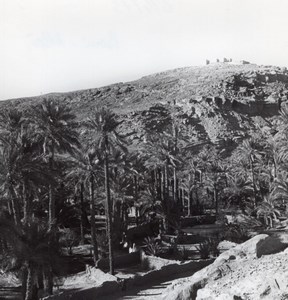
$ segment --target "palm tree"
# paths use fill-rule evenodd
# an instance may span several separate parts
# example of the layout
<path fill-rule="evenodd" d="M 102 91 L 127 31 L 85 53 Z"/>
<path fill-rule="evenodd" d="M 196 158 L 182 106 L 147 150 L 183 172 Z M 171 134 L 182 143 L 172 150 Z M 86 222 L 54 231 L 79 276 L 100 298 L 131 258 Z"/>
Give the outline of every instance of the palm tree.
<path fill-rule="evenodd" d="M 111 196 L 113 204 L 113 214 L 114 218 L 113 223 L 114 233 L 116 238 L 116 242 L 121 241 L 121 234 L 127 231 L 128 223 L 128 208 L 132 206 L 133 202 L 133 181 L 132 176 L 128 176 L 126 172 L 117 168 L 113 168 L 115 169 L 111 169 L 110 174 Z"/>
<path fill-rule="evenodd" d="M 14 108 L 9 108 L 11 109 L 5 109 L 0 112 L 0 146 L 2 143 L 2 145 L 8 142 L 8 143 L 12 141 L 18 141 L 20 140 L 22 136 L 23 130 L 26 126 L 27 120 L 24 116 L 22 112 Z"/>
<path fill-rule="evenodd" d="M 109 250 L 109 259 L 110 273 L 114 275 L 114 258 L 112 240 L 112 207 L 110 190 L 109 171 L 109 157 L 112 150 L 118 147 L 122 150 L 126 151 L 126 142 L 124 136 L 120 135 L 117 131 L 118 127 L 122 122 L 118 120 L 117 115 L 110 110 L 103 108 L 94 111 L 84 124 L 90 130 L 93 137 L 91 143 L 97 149 L 104 152 L 104 173 L 105 181 L 106 203 L 107 227 L 108 242 Z"/>
<path fill-rule="evenodd" d="M 260 217 L 264 218 L 264 220 L 267 226 L 269 226 L 271 229 L 273 226 L 273 219 L 275 222 L 280 215 L 281 215 L 280 211 L 276 208 L 276 204 L 275 201 L 272 196 L 268 195 L 270 196 L 265 197 L 263 202 L 262 202 L 258 205 L 256 209 L 257 217 L 260 218 Z"/>
<path fill-rule="evenodd" d="M 228 179 L 228 184 L 224 191 L 225 194 L 229 203 L 233 203 L 237 205 L 243 206 L 247 201 L 248 198 L 252 195 L 253 195 L 253 185 L 250 179 L 251 178 L 239 176 L 237 174 L 234 176 L 229 176 Z"/>
<path fill-rule="evenodd" d="M 54 182 L 52 176 L 46 166 L 42 158 L 35 150 L 38 147 L 31 141 L 28 130 L 24 129 L 20 139 L 14 140 L 11 138 L 6 142 L 0 150 L 1 157 L 0 162 L 1 167 L 0 172 L 0 182 L 3 192 L 7 192 L 11 201 L 15 224 L 19 225 L 22 213 L 20 207 L 20 202 L 22 199 L 23 205 L 23 223 L 26 223 L 30 221 L 32 216 L 32 202 L 33 195 L 37 189 L 44 186 L 48 183 Z"/>
<path fill-rule="evenodd" d="M 256 179 L 255 168 L 256 160 L 261 158 L 260 154 L 259 153 L 253 140 L 244 140 L 242 144 L 238 147 L 237 152 L 238 154 L 239 152 L 239 157 L 245 161 L 248 161 L 249 166 L 251 174 L 252 183 L 253 185 L 254 198 L 253 205 L 255 209 L 257 202 L 257 188 Z"/>
<path fill-rule="evenodd" d="M 143 218 L 144 215 L 149 221 L 154 218 L 154 215 L 158 220 L 159 218 L 160 224 L 161 224 L 164 231 L 167 232 L 169 228 L 168 228 L 171 223 L 174 220 L 171 216 L 171 211 L 167 209 L 166 202 L 164 202 L 158 199 L 157 195 L 153 186 L 154 185 L 152 185 L 148 183 L 143 191 L 139 196 L 138 204 L 140 208 L 140 214 Z"/>
<path fill-rule="evenodd" d="M 227 188 L 227 173 L 228 171 L 226 167 L 220 159 L 221 158 L 216 158 L 215 160 L 211 161 L 209 168 L 209 170 L 206 177 L 205 184 L 206 188 L 208 188 L 213 194 L 213 200 L 215 207 L 216 216 L 217 218 L 219 211 L 219 207 L 220 193 L 226 186 Z"/>
<path fill-rule="evenodd" d="M 161 192 L 161 198 L 163 202 L 167 202 L 167 207 L 171 207 L 170 198 L 170 176 L 169 167 L 173 167 L 173 185 L 172 189 L 173 191 L 172 197 L 176 201 L 172 203 L 175 204 L 177 199 L 176 192 L 177 194 L 177 187 L 176 166 L 180 161 L 176 154 L 175 149 L 175 142 L 174 137 L 169 136 L 166 134 L 160 134 L 148 137 L 147 142 L 145 146 L 145 150 L 149 153 L 149 157 L 146 161 L 146 167 L 158 168 L 162 169 L 162 176 L 161 181 L 162 185 Z"/>
<path fill-rule="evenodd" d="M 20 176 L 19 172 L 20 170 L 15 166 L 19 164 L 19 158 L 22 154 L 20 149 L 19 149 L 22 144 L 22 134 L 25 121 L 23 114 L 19 110 L 13 108 L 5 109 L 0 112 L 0 153 L 1 157 L 0 162 L 0 183 L 2 191 L 7 193 L 11 202 L 11 208 L 14 218 L 15 224 L 20 224 L 20 207 L 19 198 L 17 195 L 15 188 L 15 184 L 19 182 L 18 180 Z"/>
<path fill-rule="evenodd" d="M 16 184 L 20 181 L 20 177 L 18 165 L 19 154 L 16 147 L 13 147 L 13 145 L 6 145 L 4 148 L 0 149 L 0 189 L 3 195 L 7 196 L 6 198 L 10 200 L 11 204 L 11 209 L 13 216 L 15 225 L 20 225 L 21 221 L 21 207 L 19 202 L 21 198 L 17 196 L 16 189 Z"/>
<path fill-rule="evenodd" d="M 21 227 L 17 226 L 6 219 L 2 218 L 0 220 L 0 238 L 1 242 L 4 246 L 0 248 L 1 254 L 0 265 L 7 271 L 21 271 L 23 280 L 22 283 L 25 296 L 25 300 L 30 300 L 35 299 L 34 290 L 35 288 L 37 290 L 35 283 L 40 277 L 46 277 L 47 271 L 54 270 L 58 263 L 60 258 L 57 245 L 51 245 L 49 237 L 51 233 L 46 226 L 42 225 L 38 219 L 26 226 Z"/>
<path fill-rule="evenodd" d="M 99 183 L 100 166 L 103 162 L 103 158 L 98 150 L 99 149 L 95 149 L 87 147 L 83 147 L 78 150 L 74 151 L 67 159 L 70 166 L 70 170 L 66 176 L 81 192 L 81 202 L 83 199 L 84 187 L 88 187 L 89 191 L 90 203 L 90 214 L 91 218 L 90 222 L 91 226 L 91 238 L 93 249 L 93 257 L 95 266 L 97 266 L 98 258 L 98 249 L 96 233 L 95 220 L 95 185 L 97 181 Z M 83 210 L 81 213 L 82 224 L 83 222 Z"/>
<path fill-rule="evenodd" d="M 125 168 L 125 172 L 128 166 L 129 172 L 133 177 L 134 195 L 134 205 L 135 209 L 136 225 L 138 225 L 139 219 L 138 220 L 139 214 L 139 204 L 138 202 L 141 190 L 141 186 L 144 180 L 148 179 L 149 175 L 147 174 L 147 170 L 144 165 L 145 161 L 145 155 L 140 152 L 136 151 L 131 153 L 130 154 L 126 160 L 126 162 L 128 162 L 126 167 Z M 155 190 L 156 192 L 156 185 L 154 181 Z"/>
<path fill-rule="evenodd" d="M 55 100 L 50 100 L 46 99 L 41 103 L 33 108 L 33 112 L 31 114 L 31 118 L 34 124 L 34 140 L 38 142 L 38 144 L 42 146 L 44 156 L 48 157 L 49 165 L 50 170 L 53 172 L 55 167 L 54 165 L 55 161 L 55 152 L 63 153 L 64 152 L 72 153 L 75 146 L 79 146 L 76 117 L 71 111 L 71 109 L 66 105 Z M 50 229 L 55 225 L 55 202 L 53 185 L 49 184 L 49 219 L 48 221 Z"/>
<path fill-rule="evenodd" d="M 288 172 L 285 170 L 280 171 L 282 172 L 278 172 L 278 175 L 274 183 L 273 189 L 271 193 L 274 200 L 278 200 L 282 201 L 283 204 L 288 202 Z"/>
<path fill-rule="evenodd" d="M 193 192 L 197 189 L 199 188 L 199 183 L 196 179 L 195 176 L 195 172 L 193 172 L 193 169 L 183 173 L 184 176 L 183 177 L 180 183 L 180 186 L 182 190 L 182 205 L 184 210 L 185 204 L 185 194 L 187 194 L 187 215 L 190 216 L 192 215 L 192 204 Z M 197 199 L 196 199 L 197 201 L 199 200 Z M 200 204 L 198 203 L 197 203 L 198 205 Z"/>

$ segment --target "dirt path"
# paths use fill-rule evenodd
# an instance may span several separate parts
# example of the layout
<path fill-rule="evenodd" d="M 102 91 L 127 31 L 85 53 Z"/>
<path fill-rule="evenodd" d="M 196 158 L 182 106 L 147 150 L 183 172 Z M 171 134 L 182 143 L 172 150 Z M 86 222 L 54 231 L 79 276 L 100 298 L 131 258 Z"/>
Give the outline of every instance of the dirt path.
<path fill-rule="evenodd" d="M 171 285 L 174 280 L 191 276 L 196 272 L 191 272 L 180 273 L 169 277 L 161 278 L 157 281 L 154 281 L 149 284 L 145 285 L 139 286 L 134 287 L 126 291 L 120 293 L 104 296 L 96 299 L 99 300 L 122 300 L 120 299 L 126 300 L 130 299 L 141 300 L 160 300 L 162 296 L 163 291 L 170 285 Z"/>

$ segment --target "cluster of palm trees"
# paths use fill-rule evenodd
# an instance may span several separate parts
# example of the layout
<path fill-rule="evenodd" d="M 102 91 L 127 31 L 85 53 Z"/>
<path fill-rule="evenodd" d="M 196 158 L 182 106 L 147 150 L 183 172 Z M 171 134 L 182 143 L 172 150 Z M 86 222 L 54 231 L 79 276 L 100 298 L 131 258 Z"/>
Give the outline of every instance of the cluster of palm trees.
<path fill-rule="evenodd" d="M 63 203 L 71 201 L 72 194 L 63 190 L 74 188 L 74 196 L 80 195 L 80 219 L 82 240 L 84 235 L 85 210 L 84 205 L 84 194 L 89 191 L 91 210 L 91 236 L 94 252 L 94 260 L 96 265 L 98 258 L 98 252 L 95 223 L 95 200 L 98 185 L 102 187 L 104 181 L 106 200 L 107 232 L 109 243 L 110 273 L 114 273 L 112 237 L 112 206 L 110 193 L 109 170 L 113 163 L 110 159 L 111 153 L 117 151 L 117 145 L 124 151 L 125 147 L 123 138 L 117 133 L 116 128 L 120 125 L 115 114 L 109 110 L 103 109 L 96 110 L 83 124 L 84 130 L 80 131 L 76 117 L 68 107 L 54 100 L 46 100 L 24 112 L 13 108 L 2 111 L 0 117 L 0 177 L 1 199 L 2 204 L 0 225 L 2 258 L 7 269 L 21 269 L 24 279 L 26 299 L 32 299 L 32 288 L 36 279 L 42 278 L 42 282 L 47 283 L 47 292 L 52 294 L 53 284 L 53 266 L 57 255 L 58 233 L 59 224 L 63 221 L 59 216 L 63 215 Z M 81 135 L 85 136 L 86 143 L 82 140 Z M 37 240 L 39 245 L 34 247 Z"/>
<path fill-rule="evenodd" d="M 96 225 L 96 217 L 103 208 L 106 216 L 106 233 L 108 241 L 110 272 L 114 274 L 114 256 L 113 249 L 119 245 L 128 227 L 128 210 L 133 206 L 136 210 L 136 224 L 157 218 L 166 232 L 178 226 L 181 217 L 204 213 L 204 209 L 208 209 L 217 216 L 223 207 L 231 205 L 240 207 L 246 212 L 264 219 L 270 226 L 279 214 L 288 194 L 287 144 L 288 110 L 283 108 L 281 116 L 274 125 L 275 130 L 258 131 L 238 147 L 230 156 L 224 155 L 217 145 L 207 142 L 193 142 L 195 139 L 188 127 L 182 123 L 174 112 L 168 115 L 169 122 L 164 122 L 162 131 L 146 131 L 144 141 L 137 145 L 129 135 L 121 134 L 122 123 L 114 112 L 105 108 L 95 109 L 86 120 L 79 121 L 68 106 L 54 99 L 47 99 L 23 111 L 12 108 L 3 110 L 0 114 L 0 193 L 1 207 L 0 230 L 0 256 L 3 268 L 20 271 L 23 276 L 23 284 L 27 300 L 33 299 L 33 286 L 44 287 L 49 294 L 53 292 L 53 275 L 57 270 L 57 259 L 60 255 L 59 250 L 59 227 L 77 228 L 81 243 L 85 243 L 85 233 L 90 232 L 93 251 L 93 259 L 96 266 L 99 258 L 98 245 L 99 230 Z"/>

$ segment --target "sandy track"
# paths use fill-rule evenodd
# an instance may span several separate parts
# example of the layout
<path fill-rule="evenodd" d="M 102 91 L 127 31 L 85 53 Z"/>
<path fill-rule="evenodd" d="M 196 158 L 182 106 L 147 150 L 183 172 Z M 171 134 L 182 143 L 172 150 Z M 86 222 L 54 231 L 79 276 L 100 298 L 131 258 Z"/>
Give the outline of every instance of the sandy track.
<path fill-rule="evenodd" d="M 149 284 L 144 285 L 131 288 L 131 289 L 124 291 L 120 293 L 104 296 L 96 299 L 99 300 L 119 300 L 123 299 L 124 300 L 132 299 L 139 300 L 158 300 L 162 299 L 162 294 L 165 289 L 172 284 L 174 280 L 181 278 L 185 278 L 191 276 L 196 272 L 187 272 L 178 274 L 164 278 L 157 280 L 159 281 L 154 281 Z"/>

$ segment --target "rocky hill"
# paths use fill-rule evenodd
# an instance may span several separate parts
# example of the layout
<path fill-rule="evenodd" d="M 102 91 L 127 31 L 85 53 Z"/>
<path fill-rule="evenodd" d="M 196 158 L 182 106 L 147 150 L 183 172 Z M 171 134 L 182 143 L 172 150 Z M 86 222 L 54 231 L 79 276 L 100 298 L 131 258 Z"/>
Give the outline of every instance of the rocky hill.
<path fill-rule="evenodd" d="M 264 234 L 258 235 L 242 244 L 240 244 L 223 253 L 209 266 L 201 270 L 190 277 L 175 280 L 172 285 L 165 290 L 161 299 L 172 300 L 188 299 L 207 300 L 256 300 L 254 299 L 281 300 L 288 299 L 288 291 L 286 282 L 288 270 L 287 267 L 287 233 L 278 233 L 277 235 L 271 236 Z"/>
<path fill-rule="evenodd" d="M 133 82 L 119 83 L 99 88 L 65 93 L 56 93 L 38 97 L 9 100 L 0 102 L 0 107 L 13 105 L 23 109 L 29 105 L 33 105 L 43 98 L 57 98 L 69 105 L 81 121 L 88 116 L 94 107 L 106 106 L 117 112 L 124 121 L 122 125 L 123 131 L 132 133 L 132 137 L 136 145 L 142 142 L 145 132 L 154 132 L 163 129 L 174 118 L 181 122 L 186 128 L 195 141 L 221 141 L 223 146 L 233 148 L 259 126 L 273 131 L 273 118 L 279 114 L 279 108 L 288 100 L 288 73 L 286 69 L 272 66 L 260 66 L 252 64 L 237 65 L 229 63 L 218 63 L 205 66 L 181 68 L 147 76 Z"/>

